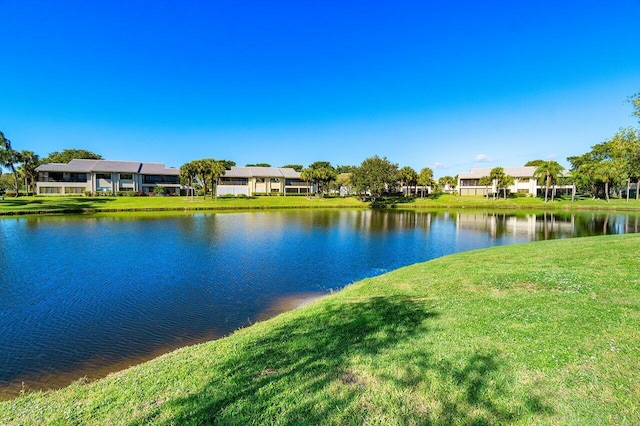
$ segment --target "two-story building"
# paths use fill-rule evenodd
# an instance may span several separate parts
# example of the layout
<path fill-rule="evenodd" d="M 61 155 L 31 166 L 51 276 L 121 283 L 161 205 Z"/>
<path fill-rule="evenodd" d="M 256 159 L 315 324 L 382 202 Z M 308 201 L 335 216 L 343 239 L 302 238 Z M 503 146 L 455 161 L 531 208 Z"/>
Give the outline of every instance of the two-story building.
<path fill-rule="evenodd" d="M 75 159 L 66 164 L 58 163 L 48 163 L 40 165 L 36 169 L 38 174 L 37 187 L 37 194 L 57 194 L 61 195 L 91 193 L 91 194 L 102 193 L 114 194 L 120 191 L 135 191 L 150 195 L 158 185 L 164 187 L 167 194 L 178 195 L 180 191 L 179 168 L 166 168 L 162 163 L 148 163 L 125 161 Z"/>
<path fill-rule="evenodd" d="M 226 171 L 220 178 L 217 187 L 217 196 L 232 195 L 241 195 L 250 196 L 264 194 L 305 194 L 310 191 L 309 184 L 301 179 L 300 173 L 291 168 L 259 167 L 231 167 L 231 169 Z"/>
<path fill-rule="evenodd" d="M 521 193 L 535 196 L 541 192 L 544 188 L 545 182 L 539 184 L 534 176 L 536 168 L 535 166 L 524 166 L 520 167 L 504 167 L 504 174 L 514 177 L 514 184 L 508 187 L 509 193 Z M 495 181 L 487 186 L 478 184 L 481 178 L 490 175 L 492 168 L 473 168 L 468 172 L 463 172 L 458 175 L 458 191 L 459 195 L 484 195 L 496 193 L 498 189 Z M 570 193 L 572 186 L 568 185 L 557 186 L 556 193 Z M 569 171 L 564 171 L 563 174 L 567 175 Z"/>

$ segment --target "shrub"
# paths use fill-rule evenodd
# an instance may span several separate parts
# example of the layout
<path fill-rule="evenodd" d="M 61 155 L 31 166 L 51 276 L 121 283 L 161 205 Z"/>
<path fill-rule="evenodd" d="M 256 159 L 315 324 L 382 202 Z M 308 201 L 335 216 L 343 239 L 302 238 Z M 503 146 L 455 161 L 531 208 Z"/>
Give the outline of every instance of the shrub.
<path fill-rule="evenodd" d="M 162 186 L 156 186 L 155 188 L 154 186 L 153 194 L 156 196 L 164 196 L 166 193 L 166 189 Z"/>

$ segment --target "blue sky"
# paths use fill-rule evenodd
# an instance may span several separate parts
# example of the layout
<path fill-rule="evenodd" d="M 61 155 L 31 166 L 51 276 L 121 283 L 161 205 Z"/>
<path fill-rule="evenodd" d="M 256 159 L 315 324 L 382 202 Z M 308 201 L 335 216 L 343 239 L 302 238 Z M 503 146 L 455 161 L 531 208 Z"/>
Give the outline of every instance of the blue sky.
<path fill-rule="evenodd" d="M 404 166 L 433 168 L 437 176 L 457 174 L 472 167 L 517 166 L 533 159 L 554 159 L 567 166 L 566 156 L 581 154 L 614 134 L 619 128 L 638 124 L 626 99 L 640 90 L 640 61 L 637 23 L 640 17 L 640 0 L 580 1 L 301 1 L 76 1 L 0 0 L 3 28 L 0 40 L 0 128 L 16 149 L 30 149 L 42 156 L 68 147 L 92 150 L 108 159 L 154 161 L 177 167 L 193 159 L 210 157 L 235 161 L 239 164 L 266 162 L 276 166 L 292 163 L 307 165 L 315 161 L 357 165 L 375 154 Z"/>

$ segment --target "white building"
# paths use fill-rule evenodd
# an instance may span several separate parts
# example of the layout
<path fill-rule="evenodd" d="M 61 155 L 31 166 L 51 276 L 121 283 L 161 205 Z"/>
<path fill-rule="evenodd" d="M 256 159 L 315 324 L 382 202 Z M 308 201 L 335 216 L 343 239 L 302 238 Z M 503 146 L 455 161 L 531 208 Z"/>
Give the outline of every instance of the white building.
<path fill-rule="evenodd" d="M 521 193 L 536 196 L 545 186 L 545 182 L 538 183 L 534 175 L 536 168 L 535 166 L 524 166 L 520 167 L 504 167 L 504 174 L 514 177 L 514 184 L 508 187 L 509 193 Z M 479 185 L 479 181 L 482 177 L 490 175 L 492 168 L 473 168 L 468 172 L 463 172 L 458 175 L 458 192 L 460 196 L 469 195 L 484 195 L 497 193 L 498 189 L 495 181 L 487 187 Z M 563 186 L 556 186 L 556 192 L 569 193 L 573 186 L 569 185 Z M 564 171 L 564 176 L 568 175 L 569 171 Z"/>
<path fill-rule="evenodd" d="M 292 194 L 305 194 L 310 191 L 309 184 L 300 178 L 300 173 L 291 168 L 259 167 L 231 167 L 231 169 L 226 171 L 220 178 L 217 187 L 217 196 L 232 195 L 236 196 L 239 195 L 249 196 L 265 194 L 279 194 L 283 195 Z"/>

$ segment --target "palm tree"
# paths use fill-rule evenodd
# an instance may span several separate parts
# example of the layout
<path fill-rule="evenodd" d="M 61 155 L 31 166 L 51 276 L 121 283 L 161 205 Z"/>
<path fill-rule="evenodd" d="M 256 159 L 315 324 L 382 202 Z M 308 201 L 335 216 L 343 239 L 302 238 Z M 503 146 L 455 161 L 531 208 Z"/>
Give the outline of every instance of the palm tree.
<path fill-rule="evenodd" d="M 180 170 L 180 176 L 185 184 L 188 183 L 188 189 L 191 193 L 192 200 L 193 202 L 193 183 L 194 179 L 197 174 L 196 166 L 193 161 L 181 165 Z"/>
<path fill-rule="evenodd" d="M 424 188 L 427 186 L 431 186 L 433 182 L 433 170 L 428 167 L 424 167 L 420 172 L 418 178 L 418 184 L 422 186 L 422 198 L 424 198 Z"/>
<path fill-rule="evenodd" d="M 210 172 L 212 183 L 214 198 L 217 201 L 217 190 L 218 180 L 221 176 L 225 174 L 226 170 L 225 165 L 223 161 L 217 161 L 212 159 L 210 166 Z"/>
<path fill-rule="evenodd" d="M 547 203 L 548 197 L 548 192 L 551 185 L 553 182 L 554 188 L 552 195 L 552 202 L 553 200 L 553 195 L 555 192 L 555 185 L 563 169 L 561 165 L 555 161 L 546 161 L 539 164 L 534 172 L 534 176 L 539 182 L 545 179 L 545 203 Z"/>
<path fill-rule="evenodd" d="M 492 185 L 492 180 L 490 176 L 484 176 L 480 178 L 478 182 L 478 185 L 486 187 L 485 188 L 485 192 L 484 196 L 488 198 L 488 189 L 489 185 Z"/>
<path fill-rule="evenodd" d="M 21 158 L 20 153 L 12 149 L 10 140 L 6 139 L 3 133 L 0 130 L 0 165 L 7 168 L 11 169 L 15 182 L 16 198 L 18 195 L 19 190 L 20 184 L 19 186 L 18 176 L 16 172 L 15 164 L 21 162 Z"/>
<path fill-rule="evenodd" d="M 405 197 L 409 195 L 409 191 L 410 185 L 417 181 L 418 175 L 416 171 L 412 168 L 407 166 L 401 168 L 398 172 L 398 177 L 402 184 L 405 188 L 404 193 Z"/>
<path fill-rule="evenodd" d="M 32 151 L 24 150 L 20 152 L 22 163 L 19 169 L 26 182 L 26 190 L 28 195 L 30 187 L 32 190 L 35 194 L 35 183 L 37 180 L 37 174 L 36 169 L 40 163 L 39 156 Z"/>

